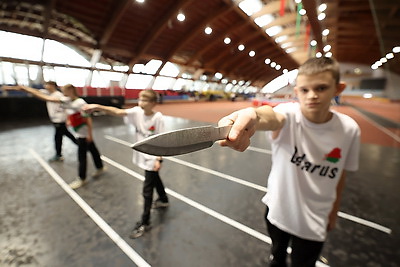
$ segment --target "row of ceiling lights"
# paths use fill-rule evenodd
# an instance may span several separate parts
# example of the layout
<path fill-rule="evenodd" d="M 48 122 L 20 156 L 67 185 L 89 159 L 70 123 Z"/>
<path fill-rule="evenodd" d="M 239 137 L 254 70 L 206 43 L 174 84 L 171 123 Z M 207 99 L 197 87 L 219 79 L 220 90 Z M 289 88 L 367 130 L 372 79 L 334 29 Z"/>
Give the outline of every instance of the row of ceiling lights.
<path fill-rule="evenodd" d="M 276 70 L 280 70 L 282 68 L 280 64 L 278 64 L 267 57 L 263 62 Z M 318 18 L 321 22 L 326 16 L 324 12 L 327 8 L 327 4 L 321 4 L 318 8 L 319 13 Z M 270 36 L 276 35 L 276 34 L 283 29 L 276 29 L 276 26 L 266 29 L 266 33 Z M 323 48 L 325 56 L 329 57 L 333 54 L 330 52 L 331 46 L 327 45 Z M 177 21 L 183 22 L 186 18 L 184 14 L 181 11 L 177 16 Z M 210 35 L 213 31 L 211 27 L 206 27 L 204 31 L 206 34 Z M 284 35 L 274 40 L 278 43 L 283 42 L 285 39 Z M 306 9 L 302 9 L 298 11 L 301 16 L 306 15 Z M 249 51 L 249 57 L 254 57 L 257 53 L 253 50 Z M 239 51 L 243 51 L 245 48 L 244 44 L 241 44 L 237 47 Z M 224 44 L 230 44 L 231 40 L 228 36 L 224 40 Z M 322 33 L 323 36 L 327 36 L 329 34 L 329 30 L 325 29 Z M 317 45 L 317 41 L 313 40 L 309 43 L 313 47 Z M 295 51 L 292 47 L 285 50 L 288 53 Z M 283 50 L 286 47 L 291 45 L 289 44 L 282 44 L 281 46 Z M 322 57 L 322 52 L 316 53 L 316 57 Z M 283 69 L 282 72 L 287 74 L 288 70 L 287 69 Z M 301 0 L 294 0 L 297 4 L 301 3 Z M 144 0 L 135 0 L 143 4 Z M 261 22 L 256 23 L 262 28 Z M 258 19 L 256 17 L 255 21 Z M 271 28 L 274 28 L 273 31 Z"/>
<path fill-rule="evenodd" d="M 383 64 L 388 62 L 388 60 L 390 60 L 394 58 L 396 54 L 400 52 L 400 46 L 397 46 L 393 48 L 391 52 L 387 53 L 385 57 L 383 57 L 379 60 L 375 62 L 375 63 L 371 65 L 371 69 L 375 70 L 382 66 Z"/>
<path fill-rule="evenodd" d="M 281 69 L 281 65 L 277 64 L 278 63 L 272 61 L 268 58 L 264 61 L 266 65 L 270 65 L 271 68 L 276 68 L 274 69 L 279 70 Z M 182 22 L 184 21 L 186 17 L 185 16 L 182 12 L 177 15 L 177 19 Z M 206 27 L 204 30 L 205 34 L 210 35 L 212 32 L 213 31 L 211 27 Z M 225 37 L 223 41 L 226 45 L 230 44 L 231 43 L 231 39 L 229 37 Z M 239 51 L 243 51 L 245 49 L 245 45 L 244 44 L 240 44 L 237 48 Z M 252 50 L 248 53 L 250 57 L 254 57 L 256 54 L 257 53 L 253 50 Z M 288 71 L 289 70 L 285 69 L 284 68 L 283 73 L 287 73 Z M 218 73 L 216 74 L 216 78 L 217 78 L 222 74 Z"/>

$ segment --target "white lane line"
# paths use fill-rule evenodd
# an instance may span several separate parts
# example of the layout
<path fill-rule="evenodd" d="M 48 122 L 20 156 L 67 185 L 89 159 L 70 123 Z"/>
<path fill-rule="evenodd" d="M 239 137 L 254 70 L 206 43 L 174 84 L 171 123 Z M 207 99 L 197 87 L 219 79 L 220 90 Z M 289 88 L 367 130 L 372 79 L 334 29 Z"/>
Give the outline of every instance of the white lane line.
<path fill-rule="evenodd" d="M 397 142 L 400 143 L 400 137 L 380 125 L 356 109 L 355 108 L 351 108 L 363 118 L 375 127 L 377 128 L 392 138 Z"/>
<path fill-rule="evenodd" d="M 239 230 L 260 240 L 270 245 L 272 240 L 267 236 L 255 230 L 232 219 L 205 206 L 182 195 L 168 188 L 165 188 L 166 193 L 205 213 Z M 103 155 L 101 155 L 102 160 L 115 167 L 140 180 L 144 181 L 144 176 L 135 172 L 115 161 Z M 318 261 L 316 266 L 326 267 L 330 266 Z M 288 252 L 290 253 L 291 249 L 289 247 Z"/>
<path fill-rule="evenodd" d="M 247 181 L 216 171 L 207 168 L 191 163 L 175 158 L 171 157 L 170 157 L 164 157 L 164 159 L 172 161 L 186 166 L 189 167 L 220 177 L 242 185 L 256 189 L 263 192 L 267 192 L 267 188 Z"/>
<path fill-rule="evenodd" d="M 258 148 L 249 146 L 247 149 L 247 150 L 251 150 L 252 151 L 266 154 L 270 154 L 271 156 L 272 152 L 271 150 L 270 150 Z"/>
<path fill-rule="evenodd" d="M 344 213 L 339 211 L 338 214 L 338 216 L 343 217 L 341 218 L 347 219 L 352 221 L 369 227 L 384 232 L 391 235 L 392 231 L 391 229 L 378 224 L 352 215 Z"/>
<path fill-rule="evenodd" d="M 218 172 L 207 168 L 172 157 L 164 157 L 164 159 L 172 161 L 185 166 L 209 173 L 222 178 L 250 187 L 263 192 L 267 192 L 267 188 L 235 177 Z M 344 219 L 346 219 L 365 226 L 390 234 L 393 233 L 391 229 L 373 222 L 339 211 L 338 216 Z M 105 138 L 123 145 L 130 147 L 131 144 L 123 140 L 110 136 L 105 136 Z"/>
<path fill-rule="evenodd" d="M 54 170 L 49 164 L 45 161 L 33 150 L 29 148 L 29 151 L 41 165 L 59 185 L 83 210 L 109 237 L 137 266 L 142 267 L 149 267 L 152 266 L 148 263 L 113 230 L 93 209 L 73 190 L 69 186 Z"/>

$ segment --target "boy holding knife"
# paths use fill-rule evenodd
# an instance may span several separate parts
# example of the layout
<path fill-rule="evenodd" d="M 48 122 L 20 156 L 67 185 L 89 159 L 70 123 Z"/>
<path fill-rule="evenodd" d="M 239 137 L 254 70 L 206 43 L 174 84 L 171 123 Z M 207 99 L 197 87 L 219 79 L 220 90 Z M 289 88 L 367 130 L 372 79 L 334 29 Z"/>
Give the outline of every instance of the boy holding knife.
<path fill-rule="evenodd" d="M 340 82 L 340 75 L 338 63 L 332 58 L 323 57 L 310 59 L 300 66 L 294 90 L 299 102 L 281 104 L 274 108 L 267 106 L 239 110 L 221 119 L 219 125 L 233 125 L 226 140 L 220 141 L 220 146 L 227 146 L 239 151 L 243 151 L 249 146 L 251 137 L 256 130 L 268 131 L 272 149 L 272 166 L 268 180 L 268 192 L 262 200 L 266 205 L 265 219 L 272 242 L 270 261 L 270 266 L 286 266 L 287 246 L 292 245 L 291 262 L 293 267 L 314 267 L 321 251 L 328 232 L 335 227 L 342 191 L 344 187 L 346 170 L 351 171 L 356 171 L 358 166 L 360 139 L 360 129 L 356 122 L 348 116 L 330 109 L 331 100 L 345 89 L 345 84 Z"/>

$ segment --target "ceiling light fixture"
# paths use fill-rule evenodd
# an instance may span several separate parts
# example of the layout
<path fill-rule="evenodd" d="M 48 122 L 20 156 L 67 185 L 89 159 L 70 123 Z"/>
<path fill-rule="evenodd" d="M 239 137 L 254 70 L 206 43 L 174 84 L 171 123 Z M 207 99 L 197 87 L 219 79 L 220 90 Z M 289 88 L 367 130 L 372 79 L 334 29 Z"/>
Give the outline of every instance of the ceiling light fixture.
<path fill-rule="evenodd" d="M 329 29 L 326 29 L 322 31 L 322 35 L 325 36 L 326 36 L 330 33 Z"/>
<path fill-rule="evenodd" d="M 394 54 L 392 53 L 388 53 L 387 55 L 386 53 L 386 58 L 389 59 L 390 59 L 394 58 Z"/>
<path fill-rule="evenodd" d="M 210 27 L 206 27 L 205 29 L 205 33 L 209 35 L 212 33 L 212 28 Z"/>
<path fill-rule="evenodd" d="M 177 16 L 177 19 L 182 22 L 185 20 L 185 15 L 183 13 L 179 13 Z"/>
<path fill-rule="evenodd" d="M 331 47 L 331 45 L 326 45 L 323 49 L 324 52 L 326 52 L 330 51 Z"/>
<path fill-rule="evenodd" d="M 243 51 L 245 48 L 246 47 L 242 44 L 241 43 L 238 47 L 239 52 L 240 51 Z"/>
<path fill-rule="evenodd" d="M 311 46 L 316 46 L 317 45 L 317 41 L 316 40 L 312 40 L 310 43 Z"/>
<path fill-rule="evenodd" d="M 228 37 L 227 36 L 224 40 L 225 45 L 226 44 L 230 44 L 231 43 L 231 39 Z"/>
<path fill-rule="evenodd" d="M 325 4 L 321 4 L 318 8 L 318 9 L 320 12 L 324 12 L 327 8 L 327 4 L 323 3 Z"/>

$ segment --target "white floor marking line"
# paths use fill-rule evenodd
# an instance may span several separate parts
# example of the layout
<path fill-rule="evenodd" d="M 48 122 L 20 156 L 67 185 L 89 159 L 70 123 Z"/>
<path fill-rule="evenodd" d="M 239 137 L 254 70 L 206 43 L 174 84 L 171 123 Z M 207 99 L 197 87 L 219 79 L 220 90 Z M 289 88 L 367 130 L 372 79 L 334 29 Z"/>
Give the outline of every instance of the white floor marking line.
<path fill-rule="evenodd" d="M 374 121 L 372 120 L 368 117 L 356 109 L 352 108 L 352 109 L 367 121 L 374 126 L 379 129 L 383 132 L 388 135 L 392 138 L 397 142 L 400 143 L 400 137 L 383 127 Z"/>
<path fill-rule="evenodd" d="M 257 152 L 266 154 L 270 154 L 271 156 L 272 152 L 271 150 L 270 150 L 258 148 L 249 146 L 247 149 L 248 150 L 254 151 Z"/>
<path fill-rule="evenodd" d="M 176 158 L 170 157 L 164 157 L 165 160 L 169 160 L 201 171 L 206 172 L 225 179 L 253 188 L 259 190 L 263 192 L 267 192 L 267 188 L 253 183 L 248 182 L 244 180 L 209 169 L 198 165 L 181 160 Z M 348 214 L 339 211 L 338 216 L 344 219 L 346 219 L 365 226 L 390 234 L 393 233 L 391 229 L 373 222 Z M 110 140 L 130 147 L 131 144 L 123 140 L 113 137 L 109 136 L 105 136 L 105 138 Z"/>
<path fill-rule="evenodd" d="M 225 223 L 237 229 L 258 239 L 268 244 L 271 244 L 271 239 L 267 236 L 236 221 L 205 206 L 186 197 L 168 188 L 165 188 L 166 193 L 176 198 L 197 209 Z M 144 179 L 143 175 L 141 175 L 127 168 L 119 163 L 114 161 L 106 156 L 102 155 L 102 160 L 115 167 L 140 180 L 143 181 Z M 326 267 L 330 267 L 322 262 L 317 262 L 317 266 Z"/>
<path fill-rule="evenodd" d="M 191 163 L 175 158 L 171 157 L 164 157 L 164 159 L 172 161 L 177 163 L 180 164 L 205 172 L 231 181 L 237 183 L 256 189 L 263 192 L 267 192 L 267 188 L 247 181 L 216 171 L 207 168 Z"/>
<path fill-rule="evenodd" d="M 338 214 L 338 216 L 355 222 L 383 232 L 384 232 L 391 235 L 392 231 L 391 229 L 378 224 L 352 215 L 344 213 L 339 211 Z"/>
<path fill-rule="evenodd" d="M 148 263 L 114 231 L 94 210 L 73 190 L 69 186 L 50 166 L 47 162 L 42 159 L 33 149 L 29 149 L 29 151 L 41 165 L 60 186 L 82 209 L 109 237 L 137 266 L 142 267 L 149 267 L 152 266 Z"/>

